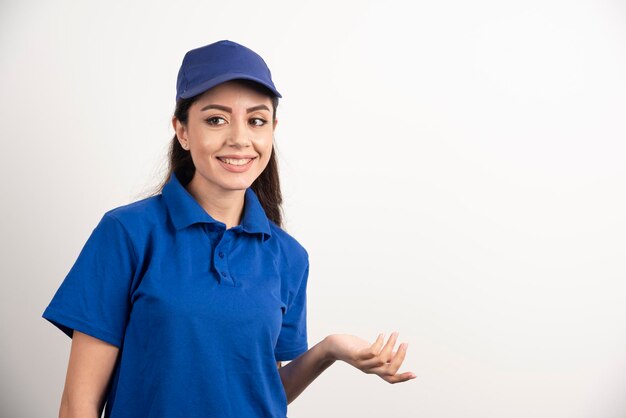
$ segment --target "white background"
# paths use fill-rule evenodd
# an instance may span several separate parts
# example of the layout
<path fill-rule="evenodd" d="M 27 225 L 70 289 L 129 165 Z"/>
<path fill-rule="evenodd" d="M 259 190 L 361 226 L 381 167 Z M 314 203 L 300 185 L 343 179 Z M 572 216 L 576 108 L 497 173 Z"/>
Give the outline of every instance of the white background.
<path fill-rule="evenodd" d="M 105 210 L 142 198 L 164 175 L 166 149 L 172 134 L 176 73 L 186 50 L 226 38 L 249 46 L 266 58 L 283 99 L 278 110 L 277 142 L 285 203 L 286 229 L 308 249 L 311 259 L 309 286 L 309 345 L 332 333 L 350 333 L 372 341 L 378 333 L 397 330 L 410 349 L 401 371 L 414 371 L 419 378 L 396 386 L 337 362 L 289 406 L 289 418 L 328 417 L 457 417 L 620 418 L 626 417 L 626 218 L 626 3 L 617 1 L 590 0 L 462 1 L 313 1 L 197 2 L 27 1 L 0 2 L 0 117 L 2 122 L 0 312 L 0 416 L 5 417 L 56 417 L 72 341 L 40 316 Z"/>

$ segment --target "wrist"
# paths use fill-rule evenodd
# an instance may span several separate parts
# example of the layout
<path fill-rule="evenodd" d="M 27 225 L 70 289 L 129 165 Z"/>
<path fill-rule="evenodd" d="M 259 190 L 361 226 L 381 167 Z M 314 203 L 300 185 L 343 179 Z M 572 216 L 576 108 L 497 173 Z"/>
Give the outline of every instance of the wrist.
<path fill-rule="evenodd" d="M 327 335 L 320 343 L 321 347 L 322 357 L 325 362 L 334 363 L 337 359 L 334 349 L 333 335 Z"/>

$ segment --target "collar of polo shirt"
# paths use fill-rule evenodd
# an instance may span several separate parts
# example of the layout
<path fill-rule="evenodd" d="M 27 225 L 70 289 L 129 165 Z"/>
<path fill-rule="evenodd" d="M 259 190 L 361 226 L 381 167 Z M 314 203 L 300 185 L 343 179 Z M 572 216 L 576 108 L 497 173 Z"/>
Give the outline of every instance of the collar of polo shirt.
<path fill-rule="evenodd" d="M 196 223 L 221 223 L 210 216 L 187 190 L 183 187 L 174 172 L 162 190 L 162 195 L 168 210 L 169 215 L 174 225 L 177 230 L 185 228 Z M 244 211 L 241 225 L 244 232 L 251 233 L 262 233 L 264 242 L 271 237 L 269 221 L 262 206 L 252 188 L 246 188 L 245 197 Z"/>

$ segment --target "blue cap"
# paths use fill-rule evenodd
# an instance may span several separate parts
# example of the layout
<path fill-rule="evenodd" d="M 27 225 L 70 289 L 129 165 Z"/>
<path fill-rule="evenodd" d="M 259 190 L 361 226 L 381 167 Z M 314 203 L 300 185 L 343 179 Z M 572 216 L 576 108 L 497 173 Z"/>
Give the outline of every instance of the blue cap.
<path fill-rule="evenodd" d="M 278 97 L 282 97 L 275 87 L 271 78 L 271 73 L 264 60 L 255 52 L 244 46 L 228 40 L 223 40 L 186 52 L 178 74 L 176 100 L 189 98 L 201 93 L 221 83 L 236 79 L 244 79 L 254 81 L 266 87 Z"/>

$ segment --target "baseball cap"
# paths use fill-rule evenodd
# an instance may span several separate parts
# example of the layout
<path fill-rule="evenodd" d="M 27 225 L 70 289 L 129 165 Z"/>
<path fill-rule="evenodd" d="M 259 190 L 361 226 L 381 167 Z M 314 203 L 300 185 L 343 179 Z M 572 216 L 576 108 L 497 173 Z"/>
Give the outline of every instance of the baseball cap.
<path fill-rule="evenodd" d="M 188 51 L 185 55 L 178 73 L 176 100 L 189 98 L 201 93 L 221 83 L 236 79 L 244 79 L 254 81 L 266 87 L 278 97 L 282 97 L 275 87 L 271 77 L 271 72 L 263 59 L 257 53 L 246 47 L 230 40 L 222 40 L 217 42 Z"/>

